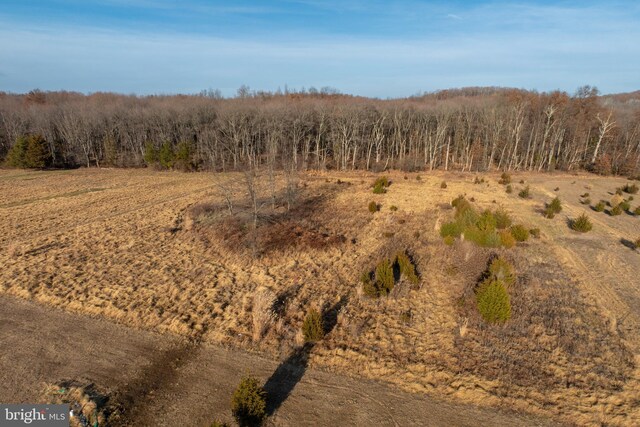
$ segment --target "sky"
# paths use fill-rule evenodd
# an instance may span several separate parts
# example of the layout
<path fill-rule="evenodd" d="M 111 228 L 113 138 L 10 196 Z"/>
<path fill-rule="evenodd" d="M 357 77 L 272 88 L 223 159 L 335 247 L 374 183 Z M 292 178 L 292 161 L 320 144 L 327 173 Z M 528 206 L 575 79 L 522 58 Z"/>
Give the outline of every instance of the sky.
<path fill-rule="evenodd" d="M 344 93 L 380 98 L 401 97 L 447 88 L 474 86 L 502 86 L 544 91 L 560 89 L 572 93 L 581 85 L 597 86 L 603 94 L 640 90 L 640 1 L 507 1 L 329 0 L 230 1 L 180 0 L 0 0 L 0 91 L 23 93 L 33 89 L 146 94 L 197 93 L 204 89 L 220 89 L 225 96 L 233 96 L 242 84 L 256 90 L 266 90 L 332 87 Z"/>

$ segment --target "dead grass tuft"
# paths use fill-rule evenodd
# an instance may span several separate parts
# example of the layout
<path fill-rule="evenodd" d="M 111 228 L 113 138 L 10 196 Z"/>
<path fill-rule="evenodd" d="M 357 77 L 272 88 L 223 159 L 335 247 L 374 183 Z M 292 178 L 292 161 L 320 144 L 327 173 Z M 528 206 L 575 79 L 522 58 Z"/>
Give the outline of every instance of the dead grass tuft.
<path fill-rule="evenodd" d="M 259 342 L 268 329 L 272 324 L 274 320 L 274 315 L 273 308 L 276 297 L 272 290 L 261 288 L 256 291 L 253 300 L 252 312 L 253 330 L 253 342 Z"/>
<path fill-rule="evenodd" d="M 69 404 L 73 415 L 69 420 L 70 427 L 96 426 L 107 425 L 108 411 L 107 407 L 108 397 L 97 390 L 94 384 L 83 384 L 77 381 L 66 380 L 55 384 L 46 384 L 42 393 L 42 402 L 52 404 Z M 111 422 L 115 421 L 112 416 Z"/>

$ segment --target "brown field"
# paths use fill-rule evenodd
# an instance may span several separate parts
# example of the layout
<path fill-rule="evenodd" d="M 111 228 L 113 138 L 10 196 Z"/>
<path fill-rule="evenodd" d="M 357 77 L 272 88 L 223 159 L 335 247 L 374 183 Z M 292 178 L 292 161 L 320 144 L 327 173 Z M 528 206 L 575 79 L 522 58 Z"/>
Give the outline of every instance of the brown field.
<path fill-rule="evenodd" d="M 247 368 L 267 381 L 270 364 L 254 360 L 281 360 L 286 369 L 308 365 L 316 379 L 355 377 L 350 387 L 380 390 L 370 396 L 384 405 L 350 405 L 351 411 L 378 411 L 405 405 L 404 418 L 359 420 L 387 425 L 420 424 L 411 414 L 410 395 L 476 406 L 499 413 L 507 409 L 527 416 L 521 424 L 553 422 L 580 425 L 639 425 L 640 417 L 640 253 L 629 244 L 640 237 L 640 217 L 625 213 L 612 217 L 580 203 L 580 195 L 588 191 L 592 204 L 610 197 L 627 180 L 583 174 L 513 174 L 513 194 L 506 194 L 497 174 L 482 174 L 487 183 L 473 184 L 475 175 L 443 172 L 424 174 L 388 173 L 392 183 L 386 194 L 372 195 L 371 185 L 376 175 L 365 173 L 311 173 L 298 176 L 296 199 L 290 211 L 279 205 L 272 209 L 266 176 L 257 181 L 263 196 L 258 235 L 247 231 L 248 214 L 241 174 L 189 174 L 140 170 L 81 170 L 58 172 L 0 171 L 0 293 L 67 311 L 118 323 L 132 334 L 147 334 L 133 352 L 132 365 L 145 366 L 145 353 L 166 347 L 168 380 L 141 387 L 159 394 L 122 418 L 125 424 L 167 407 L 162 404 L 174 398 L 201 403 L 218 390 L 225 390 L 222 401 L 228 400 L 230 385 L 215 389 L 216 363 L 204 356 L 220 357 L 228 374 L 237 360 L 238 377 Z M 449 202 L 462 193 L 479 208 L 504 207 L 518 223 L 541 229 L 541 236 L 509 249 L 484 249 L 463 241 L 447 247 L 438 234 L 439 226 L 454 215 Z M 518 279 L 512 290 L 512 319 L 503 326 L 488 326 L 462 298 L 482 274 L 492 253 L 503 254 L 516 268 Z M 418 287 L 401 281 L 389 296 L 374 300 L 363 295 L 358 277 L 382 258 L 402 249 L 413 257 L 420 279 Z M 318 308 L 332 324 L 330 333 L 301 356 L 295 352 L 303 342 L 300 328 L 307 309 Z M 291 393 L 298 406 L 333 408 L 322 395 L 329 393 L 301 380 L 306 399 Z M 291 425 L 297 412 L 284 396 L 271 419 L 277 425 Z M 586 211 L 595 227 L 584 235 L 570 230 L 568 221 Z M 553 219 L 544 218 L 540 209 L 556 194 L 563 200 L 563 211 Z M 124 407 L 136 401 L 136 387 L 114 392 L 112 401 Z M 114 380 L 93 370 L 85 376 L 108 391 L 114 386 Z M 53 382 L 56 363 L 42 366 L 42 382 Z M 233 200 L 237 219 L 226 218 L 225 193 Z M 519 199 L 520 180 L 531 186 L 532 199 Z M 228 409 L 218 402 L 212 415 L 228 420 Z M 366 208 L 370 200 L 381 204 L 380 211 L 372 215 Z M 221 345 L 238 353 L 237 357 L 216 353 Z M 192 380 L 201 372 L 210 374 L 212 383 Z M 38 325 L 38 305 L 33 305 L 29 317 Z M 454 413 L 481 409 L 442 406 Z M 514 419 L 496 418 L 494 424 L 519 424 Z M 16 361 L 3 355 L 3 372 Z M 196 385 L 175 391 L 175 385 L 181 381 Z M 330 418 L 321 417 L 305 418 L 311 425 Z M 274 185 L 284 192 L 284 179 L 279 176 Z M 15 397 L 23 401 L 34 397 L 27 391 Z M 69 369 L 58 381 L 78 374 Z M 48 352 L 75 351 L 53 346 Z M 42 307 L 43 319 L 52 310 Z M 378 382 L 394 385 L 384 389 Z"/>

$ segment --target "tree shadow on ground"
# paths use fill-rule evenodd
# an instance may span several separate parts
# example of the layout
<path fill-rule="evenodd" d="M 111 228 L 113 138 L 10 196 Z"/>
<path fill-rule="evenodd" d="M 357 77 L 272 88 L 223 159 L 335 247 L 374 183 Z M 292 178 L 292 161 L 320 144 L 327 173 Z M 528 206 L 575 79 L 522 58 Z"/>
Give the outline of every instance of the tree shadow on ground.
<path fill-rule="evenodd" d="M 623 238 L 621 238 L 620 241 L 623 245 L 632 250 L 636 250 L 636 245 L 633 241 Z"/>
<path fill-rule="evenodd" d="M 309 356 L 316 342 L 308 342 L 303 345 L 294 349 L 292 353 L 280 364 L 266 382 L 264 388 L 267 393 L 267 415 L 272 416 L 286 400 L 303 377 L 308 366 Z M 349 301 L 346 297 L 342 297 L 337 303 L 323 310 L 322 315 L 324 325 L 325 335 L 330 333 L 336 327 L 339 310 Z"/>

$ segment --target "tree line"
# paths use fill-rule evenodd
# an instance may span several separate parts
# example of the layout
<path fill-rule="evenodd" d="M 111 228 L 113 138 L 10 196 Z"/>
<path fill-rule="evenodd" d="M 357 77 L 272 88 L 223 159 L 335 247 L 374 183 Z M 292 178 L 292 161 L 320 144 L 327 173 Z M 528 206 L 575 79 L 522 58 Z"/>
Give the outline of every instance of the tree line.
<path fill-rule="evenodd" d="M 382 100 L 344 95 L 330 90 L 277 93 L 253 92 L 244 86 L 236 97 L 223 99 L 218 92 L 204 91 L 199 95 L 133 96 L 104 93 L 86 95 L 70 92 L 32 92 L 25 94 L 0 93 L 0 157 L 6 165 L 17 167 L 152 167 L 164 169 L 229 171 L 262 166 L 288 170 L 327 169 L 342 170 L 363 169 L 377 171 L 391 168 L 409 171 L 441 169 L 467 171 L 506 170 L 544 171 L 585 169 L 604 174 L 636 175 L 640 170 L 640 93 L 601 97 L 596 89 L 585 85 L 571 95 L 559 91 L 542 93 L 504 88 L 469 88 L 440 91 L 402 99 Z"/>

